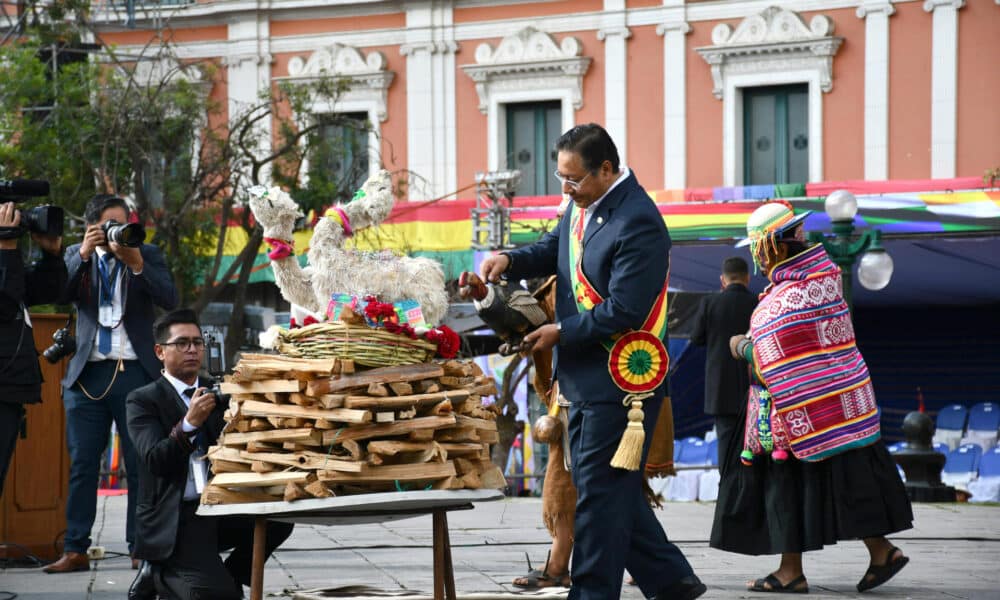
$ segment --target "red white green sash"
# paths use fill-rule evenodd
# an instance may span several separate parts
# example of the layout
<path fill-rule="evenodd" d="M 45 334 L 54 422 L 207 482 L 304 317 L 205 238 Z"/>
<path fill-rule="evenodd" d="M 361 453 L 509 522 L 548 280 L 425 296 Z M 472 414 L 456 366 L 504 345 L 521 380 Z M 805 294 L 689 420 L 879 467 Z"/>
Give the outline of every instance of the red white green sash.
<path fill-rule="evenodd" d="M 628 393 L 650 392 L 660 386 L 667 374 L 669 359 L 663 340 L 667 331 L 667 279 L 640 330 L 634 330 L 617 334 L 602 344 L 609 353 L 608 369 L 612 379 L 619 388 Z M 590 311 L 604 300 L 584 274 L 582 268 L 584 224 L 584 210 L 570 203 L 571 219 L 570 224 L 572 236 L 569 242 L 569 258 L 572 266 L 571 279 L 575 301 L 579 312 Z"/>

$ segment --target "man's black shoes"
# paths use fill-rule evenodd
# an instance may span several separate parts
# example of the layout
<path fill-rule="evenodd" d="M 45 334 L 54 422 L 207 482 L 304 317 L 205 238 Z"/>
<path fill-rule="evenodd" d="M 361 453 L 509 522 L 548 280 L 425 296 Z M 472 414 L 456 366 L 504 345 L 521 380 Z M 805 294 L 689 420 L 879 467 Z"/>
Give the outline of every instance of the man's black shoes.
<path fill-rule="evenodd" d="M 662 590 L 655 596 L 655 600 L 694 600 L 702 595 L 707 591 L 707 587 L 703 584 L 697 576 L 693 574 L 683 578 L 664 590 Z"/>
<path fill-rule="evenodd" d="M 143 561 L 136 577 L 129 588 L 127 596 L 128 600 L 156 600 L 157 596 L 155 581 L 155 572 L 153 564 L 148 561 Z"/>

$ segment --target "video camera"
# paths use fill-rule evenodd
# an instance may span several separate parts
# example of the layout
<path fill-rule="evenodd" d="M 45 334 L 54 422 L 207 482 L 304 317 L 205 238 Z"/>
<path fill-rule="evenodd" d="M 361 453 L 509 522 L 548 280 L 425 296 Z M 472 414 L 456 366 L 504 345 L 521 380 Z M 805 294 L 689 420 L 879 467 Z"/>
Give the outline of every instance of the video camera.
<path fill-rule="evenodd" d="M 64 211 L 61 207 L 50 205 L 44 205 L 21 210 L 21 224 L 17 227 L 0 227 L 0 239 L 15 239 L 19 237 L 26 231 L 49 236 L 61 236 L 63 232 Z M 49 182 L 42 180 L 0 179 L 0 202 L 17 202 L 26 197 L 40 197 L 49 195 Z"/>

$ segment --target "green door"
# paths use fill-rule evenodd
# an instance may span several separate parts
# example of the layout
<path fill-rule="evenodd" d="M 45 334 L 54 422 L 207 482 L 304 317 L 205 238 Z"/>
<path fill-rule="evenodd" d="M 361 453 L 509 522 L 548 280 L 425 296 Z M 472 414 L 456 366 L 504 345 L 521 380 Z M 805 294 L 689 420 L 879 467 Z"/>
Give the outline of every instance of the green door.
<path fill-rule="evenodd" d="M 795 85 L 749 88 L 743 89 L 744 143 L 744 185 L 799 183 L 808 181 L 808 85 Z"/>
<path fill-rule="evenodd" d="M 561 134 L 561 104 L 557 101 L 547 102 L 513 103 L 506 105 L 507 131 L 506 168 L 521 170 L 521 179 L 516 194 L 522 196 L 554 195 L 561 193 L 560 185 L 553 175 L 556 169 L 556 153 L 554 149 L 555 142 Z"/>

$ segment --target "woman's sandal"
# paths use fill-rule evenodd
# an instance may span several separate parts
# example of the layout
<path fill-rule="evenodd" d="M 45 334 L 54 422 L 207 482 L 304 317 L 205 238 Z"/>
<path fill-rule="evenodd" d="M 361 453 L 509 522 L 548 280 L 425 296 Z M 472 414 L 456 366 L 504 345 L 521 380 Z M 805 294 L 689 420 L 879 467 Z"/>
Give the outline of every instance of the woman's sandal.
<path fill-rule="evenodd" d="M 550 587 L 570 587 L 571 581 L 568 573 L 561 575 L 552 575 L 548 573 L 548 565 L 549 555 L 547 557 L 545 566 L 543 570 L 532 569 L 530 559 L 526 553 L 529 571 L 527 575 L 516 579 L 511 583 L 516 587 L 520 588 L 526 591 L 533 591 Z"/>
<path fill-rule="evenodd" d="M 892 559 L 893 555 L 901 551 L 893 545 L 888 552 L 885 565 L 870 565 L 865 574 L 856 586 L 858 592 L 863 592 L 872 589 L 885 583 L 901 570 L 910 561 L 907 556 L 900 555 L 894 560 Z"/>
<path fill-rule="evenodd" d="M 783 585 L 773 573 L 763 578 L 757 579 L 748 587 L 748 591 L 774 593 L 798 593 L 805 594 L 809 592 L 809 588 L 805 576 L 801 575 L 788 583 Z"/>

